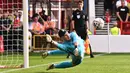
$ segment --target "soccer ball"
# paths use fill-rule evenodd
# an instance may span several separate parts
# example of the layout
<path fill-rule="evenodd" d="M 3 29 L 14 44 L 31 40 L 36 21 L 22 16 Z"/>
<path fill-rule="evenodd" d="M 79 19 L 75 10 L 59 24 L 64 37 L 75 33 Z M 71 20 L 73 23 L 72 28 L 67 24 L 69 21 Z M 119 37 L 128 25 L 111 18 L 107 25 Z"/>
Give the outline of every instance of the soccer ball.
<path fill-rule="evenodd" d="M 97 18 L 93 20 L 93 26 L 97 29 L 102 29 L 104 26 L 104 20 L 101 18 Z"/>

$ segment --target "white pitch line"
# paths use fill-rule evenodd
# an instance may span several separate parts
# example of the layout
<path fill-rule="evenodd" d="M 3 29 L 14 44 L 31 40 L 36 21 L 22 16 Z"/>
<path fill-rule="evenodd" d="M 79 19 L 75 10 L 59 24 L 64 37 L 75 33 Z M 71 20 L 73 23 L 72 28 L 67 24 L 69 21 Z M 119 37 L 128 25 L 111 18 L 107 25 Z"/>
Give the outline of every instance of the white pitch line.
<path fill-rule="evenodd" d="M 28 68 L 22 68 L 9 70 L 1 72 L 0 73 L 6 73 L 16 71 L 26 69 L 38 67 L 44 66 L 54 63 L 65 62 L 63 61 L 58 61 L 60 62 L 55 62 L 44 64 L 39 65 L 31 66 Z M 104 55 L 106 54 L 97 54 L 99 55 L 94 55 L 95 57 Z M 84 58 L 89 58 L 89 56 L 88 56 Z M 68 59 L 67 61 L 69 61 Z"/>

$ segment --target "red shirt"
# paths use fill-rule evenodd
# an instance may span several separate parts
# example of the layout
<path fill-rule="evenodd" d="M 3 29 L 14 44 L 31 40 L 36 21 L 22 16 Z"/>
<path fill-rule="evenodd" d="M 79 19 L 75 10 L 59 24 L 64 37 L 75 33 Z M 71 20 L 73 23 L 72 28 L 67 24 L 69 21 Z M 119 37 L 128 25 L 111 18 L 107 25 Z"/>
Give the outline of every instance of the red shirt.
<path fill-rule="evenodd" d="M 18 17 L 14 19 L 14 21 L 13 28 L 17 28 L 20 27 L 20 19 Z"/>

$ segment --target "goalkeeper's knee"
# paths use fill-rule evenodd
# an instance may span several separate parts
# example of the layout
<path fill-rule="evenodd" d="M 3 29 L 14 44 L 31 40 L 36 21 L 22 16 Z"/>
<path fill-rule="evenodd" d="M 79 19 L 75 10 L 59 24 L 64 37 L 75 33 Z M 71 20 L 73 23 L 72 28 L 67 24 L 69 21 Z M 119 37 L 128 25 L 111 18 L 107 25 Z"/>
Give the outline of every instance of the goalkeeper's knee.
<path fill-rule="evenodd" d="M 73 66 L 77 66 L 77 65 L 81 64 L 82 61 L 80 60 L 75 60 L 77 61 L 71 63 L 73 63 Z"/>

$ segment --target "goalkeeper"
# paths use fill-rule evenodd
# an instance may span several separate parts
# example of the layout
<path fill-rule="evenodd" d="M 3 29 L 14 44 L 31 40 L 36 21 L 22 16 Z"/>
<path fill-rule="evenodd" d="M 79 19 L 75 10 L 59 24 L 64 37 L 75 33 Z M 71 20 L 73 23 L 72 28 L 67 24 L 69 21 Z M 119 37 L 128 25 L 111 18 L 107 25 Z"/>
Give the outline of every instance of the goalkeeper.
<path fill-rule="evenodd" d="M 48 56 L 49 55 L 55 54 L 59 54 L 60 52 L 60 54 L 67 53 L 65 54 L 70 54 L 72 58 L 72 61 L 68 61 L 62 62 L 58 64 L 54 64 L 48 65 L 50 66 L 46 69 L 48 70 L 56 68 L 66 68 L 73 67 L 80 64 L 82 61 L 84 57 L 84 51 L 85 53 L 84 48 L 85 48 L 84 45 L 84 40 L 81 39 L 76 33 L 77 32 L 73 32 L 69 33 L 65 30 L 61 29 L 62 30 L 59 30 L 58 34 L 60 38 L 64 40 L 62 43 L 59 43 L 53 40 L 52 39 L 50 35 L 46 35 L 47 42 L 49 42 L 55 45 L 56 45 L 59 50 L 54 50 L 46 52 L 43 53 L 42 56 L 44 58 Z"/>

